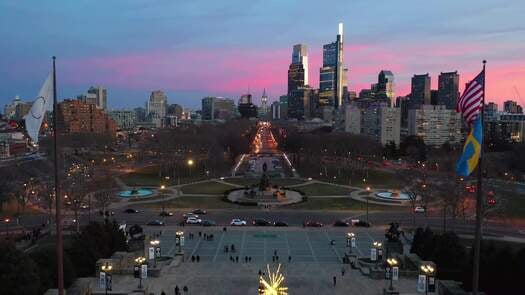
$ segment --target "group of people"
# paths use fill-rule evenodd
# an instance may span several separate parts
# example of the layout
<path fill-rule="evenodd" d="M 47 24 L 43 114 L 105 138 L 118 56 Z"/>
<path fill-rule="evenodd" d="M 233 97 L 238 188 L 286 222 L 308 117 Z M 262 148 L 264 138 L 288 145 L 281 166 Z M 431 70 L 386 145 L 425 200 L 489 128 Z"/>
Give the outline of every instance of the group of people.
<path fill-rule="evenodd" d="M 174 294 L 177 295 L 181 295 L 180 290 L 177 284 L 174 289 Z M 183 286 L 182 290 L 185 294 L 186 293 L 189 291 L 189 288 L 186 286 Z M 162 290 L 161 295 L 168 295 L 163 291 Z"/>
<path fill-rule="evenodd" d="M 214 235 L 212 234 L 203 233 L 199 231 L 198 234 L 199 238 L 201 238 L 201 236 L 204 240 L 211 241 L 212 241 L 214 237 Z M 188 237 L 191 241 L 192 240 L 195 238 L 195 234 L 190 232 L 188 235 Z"/>

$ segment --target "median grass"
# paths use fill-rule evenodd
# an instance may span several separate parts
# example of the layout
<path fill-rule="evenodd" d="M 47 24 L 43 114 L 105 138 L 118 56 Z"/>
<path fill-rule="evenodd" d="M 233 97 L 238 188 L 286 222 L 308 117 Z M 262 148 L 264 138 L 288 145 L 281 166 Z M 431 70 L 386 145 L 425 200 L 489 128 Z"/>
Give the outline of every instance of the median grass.
<path fill-rule="evenodd" d="M 185 196 L 177 198 L 165 202 L 166 208 L 171 210 L 184 208 L 185 209 L 199 208 L 208 209 L 230 209 L 247 208 L 243 206 L 224 201 L 223 201 L 222 197 L 214 196 L 204 197 Z M 150 204 L 143 204 L 142 206 L 149 208 L 162 208 L 162 202 L 158 203 Z"/>
<path fill-rule="evenodd" d="M 307 196 L 330 196 L 349 195 L 353 190 L 346 188 L 329 184 L 317 183 L 311 183 L 313 184 L 308 184 L 301 186 L 297 186 L 296 189 L 301 191 Z"/>
<path fill-rule="evenodd" d="M 366 210 L 366 203 L 354 200 L 354 199 L 343 197 L 345 198 L 337 197 L 339 198 L 321 197 L 310 197 L 304 202 L 287 206 L 287 209 L 317 210 Z M 374 204 L 369 204 L 369 210 L 402 210 L 403 208 L 391 206 L 387 206 Z"/>

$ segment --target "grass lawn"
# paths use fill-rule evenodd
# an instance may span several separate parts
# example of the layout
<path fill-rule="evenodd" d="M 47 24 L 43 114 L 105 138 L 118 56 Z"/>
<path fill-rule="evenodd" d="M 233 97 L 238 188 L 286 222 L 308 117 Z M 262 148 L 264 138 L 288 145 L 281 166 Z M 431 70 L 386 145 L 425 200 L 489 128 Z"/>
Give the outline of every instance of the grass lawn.
<path fill-rule="evenodd" d="M 345 188 L 328 184 L 314 183 L 313 184 L 309 184 L 301 186 L 296 187 L 297 190 L 304 192 L 306 196 L 321 196 L 344 195 L 349 195 L 352 190 Z"/>
<path fill-rule="evenodd" d="M 350 198 L 340 198 L 318 197 L 311 197 L 305 202 L 288 206 L 286 208 L 294 209 L 313 210 L 366 210 L 366 203 L 357 201 Z M 369 204 L 369 210 L 399 210 L 399 208 L 395 207 L 372 204 Z"/>
<path fill-rule="evenodd" d="M 308 168 L 304 169 L 299 169 L 299 174 L 304 177 L 311 177 L 314 179 L 340 184 L 361 187 L 371 186 L 374 188 L 400 188 L 400 184 L 396 179 L 396 174 L 379 170 L 368 170 L 368 176 L 360 172 L 356 172 L 352 175 L 351 170 L 343 169 L 338 170 L 334 168 L 327 169 L 328 175 L 327 178 L 324 174 L 320 175 L 318 170 L 313 171 L 312 169 Z M 362 182 L 364 177 L 367 182 Z M 336 176 L 336 178 L 332 177 Z"/>
<path fill-rule="evenodd" d="M 502 208 L 495 214 L 499 215 L 509 218 L 525 218 L 525 194 L 521 194 L 515 191 L 503 190 L 496 190 L 496 194 L 502 194 L 501 200 L 502 204 L 501 203 Z"/>
<path fill-rule="evenodd" d="M 181 187 L 182 192 L 186 194 L 202 194 L 217 195 L 221 195 L 227 190 L 234 188 L 234 186 L 226 185 L 227 184 L 218 183 L 214 181 L 207 181 L 209 182 L 205 182 L 196 184 L 192 184 L 186 185 Z"/>
<path fill-rule="evenodd" d="M 270 185 L 275 185 L 284 186 L 295 185 L 303 183 L 305 183 L 305 181 L 300 179 L 288 178 L 271 178 L 270 181 Z M 223 181 L 239 185 L 248 186 L 254 184 L 258 185 L 260 181 L 260 179 L 256 178 L 227 178 Z"/>
<path fill-rule="evenodd" d="M 133 172 L 120 176 L 121 180 L 128 186 L 145 186 L 156 187 L 161 185 L 161 183 L 168 186 L 177 185 L 179 181 L 179 179 L 172 179 L 174 178 L 168 180 L 164 179 L 159 179 L 158 174 L 154 173 L 154 174 L 139 172 Z M 202 176 L 194 176 L 192 177 L 181 177 L 179 182 L 182 184 L 207 179 Z"/>
<path fill-rule="evenodd" d="M 213 209 L 225 209 L 246 208 L 250 208 L 248 207 L 239 205 L 227 202 L 222 200 L 222 197 L 217 197 L 213 196 L 211 197 L 180 197 L 166 202 L 166 207 L 172 210 L 175 209 L 187 208 L 190 209 L 194 208 Z M 146 204 L 140 205 L 149 208 L 161 208 L 163 203 L 155 203 L 153 204 Z"/>

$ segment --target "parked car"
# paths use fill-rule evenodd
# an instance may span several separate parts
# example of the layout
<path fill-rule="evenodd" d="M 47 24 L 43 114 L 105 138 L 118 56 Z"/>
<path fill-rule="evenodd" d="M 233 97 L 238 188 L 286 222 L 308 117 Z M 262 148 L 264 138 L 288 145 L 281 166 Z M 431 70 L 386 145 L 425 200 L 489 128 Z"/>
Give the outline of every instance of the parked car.
<path fill-rule="evenodd" d="M 191 212 L 183 214 L 183 217 L 186 218 L 192 217 L 197 218 L 199 217 L 199 215 L 192 213 L 194 212 Z"/>
<path fill-rule="evenodd" d="M 254 219 L 252 222 L 253 225 L 256 226 L 268 226 L 273 224 L 271 222 L 264 219 Z"/>
<path fill-rule="evenodd" d="M 333 226 L 340 227 L 347 227 L 351 225 L 347 222 L 343 220 L 336 220 L 333 224 Z"/>
<path fill-rule="evenodd" d="M 304 226 L 309 227 L 323 227 L 323 224 L 321 222 L 315 221 L 305 221 Z"/>
<path fill-rule="evenodd" d="M 232 219 L 232 222 L 231 220 L 230 225 L 235 226 L 244 226 L 246 225 L 246 221 L 239 219 Z"/>
<path fill-rule="evenodd" d="M 186 223 L 189 224 L 199 224 L 203 221 L 202 220 L 195 217 L 190 217 L 186 219 Z"/>
<path fill-rule="evenodd" d="M 124 213 L 128 213 L 130 214 L 135 213 L 139 213 L 139 210 L 131 208 L 128 208 L 124 210 Z"/>
<path fill-rule="evenodd" d="M 418 206 L 414 208 L 414 212 L 417 213 L 425 213 L 426 209 L 425 211 L 425 207 L 419 206 Z"/>
<path fill-rule="evenodd" d="M 274 226 L 279 227 L 284 227 L 288 226 L 288 223 L 287 223 L 283 221 L 275 221 L 274 224 Z"/>
<path fill-rule="evenodd" d="M 201 225 L 204 226 L 215 226 L 216 224 L 216 222 L 211 220 L 202 220 Z"/>
<path fill-rule="evenodd" d="M 356 222 L 352 221 L 352 225 L 358 227 L 370 227 L 371 225 L 371 223 L 366 221 L 360 220 L 356 220 L 354 221 Z"/>
<path fill-rule="evenodd" d="M 163 226 L 166 224 L 163 221 L 159 220 L 151 220 L 151 221 L 147 223 L 147 225 L 152 226 Z"/>
<path fill-rule="evenodd" d="M 173 216 L 173 213 L 171 212 L 165 211 L 161 211 L 159 215 L 163 217 L 166 217 Z"/>
<path fill-rule="evenodd" d="M 207 211 L 202 209 L 194 209 L 192 213 L 196 214 L 205 215 L 207 214 Z"/>

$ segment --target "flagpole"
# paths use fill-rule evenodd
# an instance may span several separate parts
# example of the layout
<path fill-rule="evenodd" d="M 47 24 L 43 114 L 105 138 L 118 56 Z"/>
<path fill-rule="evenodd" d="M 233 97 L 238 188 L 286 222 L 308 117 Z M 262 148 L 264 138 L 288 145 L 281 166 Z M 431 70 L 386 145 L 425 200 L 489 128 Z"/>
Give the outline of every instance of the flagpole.
<path fill-rule="evenodd" d="M 474 247 L 473 267 L 472 295 L 478 295 L 479 285 L 480 252 L 482 231 L 483 207 L 482 179 L 483 170 L 482 168 L 483 150 L 484 150 L 483 145 L 483 138 L 480 148 L 480 153 L 478 165 L 477 184 L 476 212 L 475 236 Z M 480 116 L 482 132 L 484 128 L 484 114 L 486 74 L 485 69 L 486 64 L 486 60 L 483 60 L 483 88 L 481 109 Z"/>
<path fill-rule="evenodd" d="M 63 261 L 63 234 L 62 230 L 61 201 L 58 172 L 58 152 L 57 148 L 58 126 L 57 121 L 58 114 L 57 99 L 56 76 L 56 70 L 55 63 L 57 57 L 53 56 L 53 116 L 54 138 L 54 169 L 55 187 L 56 209 L 56 236 L 57 266 L 57 280 L 58 278 L 57 286 L 59 295 L 64 295 Z"/>

